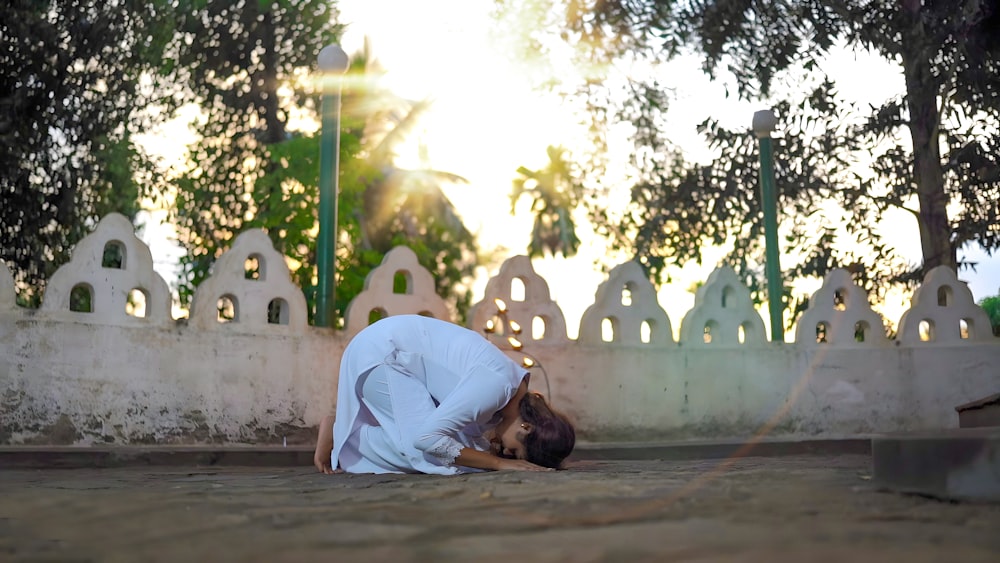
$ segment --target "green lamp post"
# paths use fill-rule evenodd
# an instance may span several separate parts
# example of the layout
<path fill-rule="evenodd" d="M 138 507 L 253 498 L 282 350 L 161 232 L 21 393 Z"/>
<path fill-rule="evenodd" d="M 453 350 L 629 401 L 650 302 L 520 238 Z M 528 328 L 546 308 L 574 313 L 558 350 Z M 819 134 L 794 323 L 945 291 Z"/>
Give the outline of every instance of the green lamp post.
<path fill-rule="evenodd" d="M 760 170 L 761 198 L 764 217 L 765 251 L 766 262 L 765 267 L 772 342 L 784 342 L 784 335 L 782 313 L 782 283 L 780 269 L 777 230 L 777 198 L 774 177 L 774 164 L 771 134 L 774 130 L 777 122 L 776 116 L 772 110 L 755 111 L 751 127 L 760 144 Z"/>
<path fill-rule="evenodd" d="M 319 229 L 317 245 L 317 274 L 318 282 L 315 318 L 315 326 L 330 327 L 335 326 L 335 260 L 337 229 L 338 168 L 340 128 L 339 124 L 341 100 L 341 78 L 348 68 L 349 58 L 339 45 L 328 45 L 321 50 L 318 56 L 318 65 L 321 76 L 322 99 L 321 104 L 321 119 L 319 194 Z"/>

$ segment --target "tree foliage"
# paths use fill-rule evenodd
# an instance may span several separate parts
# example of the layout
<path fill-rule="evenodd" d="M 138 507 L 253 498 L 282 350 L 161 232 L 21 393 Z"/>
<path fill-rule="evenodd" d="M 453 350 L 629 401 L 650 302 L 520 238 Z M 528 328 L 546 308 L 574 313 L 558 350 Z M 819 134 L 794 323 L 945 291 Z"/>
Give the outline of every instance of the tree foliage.
<path fill-rule="evenodd" d="M 181 303 L 187 303 L 213 263 L 239 232 L 251 228 L 264 228 L 278 250 L 288 256 L 293 276 L 313 300 L 318 170 L 317 93 L 314 86 L 316 54 L 340 33 L 332 3 L 316 0 L 245 1 L 195 0 L 156 2 L 67 0 L 56 2 L 11 2 L 0 7 L 0 86 L 0 133 L 5 149 L 0 155 L 0 229 L 3 260 L 13 266 L 23 301 L 38 303 L 43 280 L 65 260 L 72 245 L 89 231 L 99 217 L 113 210 L 134 216 L 140 195 L 153 195 L 169 208 L 186 254 L 181 260 L 179 287 Z M 344 98 L 339 219 L 337 310 L 341 313 L 362 287 L 366 275 L 394 245 L 406 243 L 415 249 L 422 264 L 437 275 L 438 290 L 461 314 L 471 301 L 466 283 L 477 261 L 475 243 L 441 190 L 441 183 L 462 181 L 451 174 L 426 169 L 405 171 L 393 165 L 394 151 L 427 104 L 408 102 L 375 87 L 374 70 L 363 56 L 356 59 Z M 132 139 L 188 104 L 200 110 L 195 127 L 199 140 L 190 149 L 189 165 L 164 180 Z"/>
<path fill-rule="evenodd" d="M 423 156 L 420 169 L 405 169 L 396 165 L 400 145 L 412 135 L 420 118 L 430 105 L 427 101 L 411 102 L 379 86 L 380 68 L 367 49 L 355 55 L 349 72 L 342 111 L 345 133 L 359 139 L 358 151 L 353 158 L 342 161 L 339 222 L 344 233 L 338 248 L 337 307 L 345 309 L 350 300 L 362 290 L 364 281 L 371 269 L 379 265 L 384 255 L 397 245 L 406 245 L 416 252 L 418 262 L 434 275 L 437 293 L 451 305 L 461 321 L 471 305 L 472 293 L 469 285 L 479 260 L 476 241 L 441 188 L 447 184 L 464 184 L 466 179 L 447 172 L 431 169 L 426 163 L 426 148 L 420 149 Z"/>
<path fill-rule="evenodd" d="M 315 116 L 314 101 L 295 80 L 315 66 L 315 54 L 338 34 L 329 2 L 302 0 L 275 3 L 250 1 L 239 3 L 216 0 L 181 1 L 177 10 L 176 35 L 168 50 L 166 87 L 176 87 L 179 103 L 197 103 L 201 112 L 195 128 L 199 139 L 189 150 L 192 166 L 175 180 L 176 198 L 171 218 L 177 227 L 179 242 L 187 252 L 181 259 L 179 291 L 182 304 L 188 304 L 196 286 L 207 277 L 212 263 L 230 245 L 235 236 L 247 228 L 265 228 L 277 250 L 300 262 L 312 262 L 307 246 L 315 208 L 318 147 L 314 139 L 289 127 L 289 120 L 300 110 Z M 309 287 L 308 268 L 297 277 Z"/>
<path fill-rule="evenodd" d="M 535 218 L 528 250 L 529 257 L 544 256 L 546 251 L 553 255 L 560 253 L 567 257 L 575 255 L 580 245 L 572 212 L 580 205 L 584 190 L 579 180 L 579 172 L 570 160 L 568 151 L 561 147 L 550 146 L 547 150 L 549 162 L 545 168 L 534 171 L 522 166 L 517 171 L 519 176 L 513 181 L 513 190 L 511 194 L 512 215 L 515 211 L 516 205 L 523 196 L 532 198 L 531 211 Z"/>
<path fill-rule="evenodd" d="M 160 3 L 125 0 L 90 1 L 86 0 L 35 1 L 16 0 L 0 4 L 0 146 L 0 258 L 13 270 L 22 304 L 38 305 L 45 280 L 68 259 L 72 246 L 90 231 L 99 217 L 114 210 L 134 217 L 142 188 L 151 178 L 152 163 L 135 144 L 133 136 L 151 125 L 155 116 L 145 110 L 153 101 L 154 92 L 141 86 L 140 76 L 158 62 L 165 40 Z"/>
<path fill-rule="evenodd" d="M 312 315 L 315 292 L 319 153 L 319 132 L 312 128 L 318 122 L 315 59 L 320 49 L 339 34 L 327 1 L 291 0 L 275 3 L 209 1 L 189 1 L 188 12 L 178 17 L 179 39 L 173 44 L 172 81 L 185 87 L 178 95 L 200 105 L 203 113 L 196 126 L 199 139 L 189 150 L 193 167 L 177 178 L 174 220 L 186 255 L 181 260 L 180 298 L 186 304 L 212 265 L 239 232 L 251 228 L 266 229 L 277 250 L 289 257 L 293 275 L 306 294 Z M 419 261 L 437 277 L 439 294 L 448 298 L 461 314 L 471 299 L 461 286 L 476 264 L 475 243 L 440 188 L 441 181 L 458 181 L 455 176 L 430 170 L 405 171 L 393 166 L 395 151 L 427 104 L 404 101 L 377 86 L 378 72 L 367 52 L 355 56 L 344 82 L 339 183 L 336 302 L 337 316 L 341 319 L 348 303 L 362 288 L 366 275 L 394 245 L 407 244 L 417 252 Z"/>
<path fill-rule="evenodd" d="M 430 107 L 430 102 L 406 100 L 379 85 L 383 71 L 367 45 L 363 51 L 354 55 L 344 94 L 343 114 L 347 132 L 359 139 L 359 151 L 353 159 L 343 162 L 340 222 L 347 236 L 338 253 L 338 306 L 346 308 L 348 301 L 361 290 L 368 273 L 394 246 L 407 245 L 416 253 L 419 263 L 434 275 L 437 293 L 453 307 L 460 320 L 464 319 L 472 300 L 470 283 L 479 260 L 478 249 L 474 235 L 468 231 L 453 205 L 442 190 L 444 185 L 464 185 L 467 180 L 454 174 L 430 168 L 427 147 L 420 145 L 418 169 L 405 169 L 395 164 L 402 144 L 413 136 L 421 118 Z"/>
<path fill-rule="evenodd" d="M 984 298 L 979 304 L 986 312 L 989 318 L 992 328 L 993 334 L 996 336 L 1000 336 L 1000 295 Z"/>
<path fill-rule="evenodd" d="M 780 201 L 783 268 L 789 276 L 822 275 L 834 267 L 850 267 L 870 290 L 896 282 L 911 283 L 936 264 L 959 265 L 958 253 L 965 244 L 978 244 L 990 253 L 1000 247 L 1000 88 L 1000 7 L 995 0 L 718 0 L 656 1 L 536 0 L 523 7 L 500 1 L 500 15 L 510 21 L 532 9 L 540 25 L 525 27 L 522 44 L 541 58 L 559 45 L 570 45 L 575 61 L 586 61 L 588 72 L 570 90 L 589 109 L 599 151 L 609 122 L 621 119 L 633 125 L 635 188 L 623 221 L 594 209 L 594 219 L 659 278 L 670 265 L 701 259 L 705 242 L 730 246 L 727 259 L 754 289 L 761 287 L 763 251 L 754 140 L 745 129 L 730 130 L 709 117 L 699 129 L 720 156 L 707 165 L 686 162 L 670 144 L 662 124 L 665 106 L 656 71 L 609 79 L 605 69 L 623 61 L 657 63 L 686 52 L 698 53 L 709 76 L 732 75 L 741 98 L 771 101 L 781 119 L 781 138 L 776 140 L 776 175 Z M 879 55 L 900 66 L 899 94 L 875 106 L 859 108 L 845 101 L 823 69 L 828 54 L 837 47 Z M 915 217 L 923 255 L 923 264 L 906 264 L 880 236 L 877 224 L 893 208 Z M 611 90 L 624 81 L 623 91 Z"/>

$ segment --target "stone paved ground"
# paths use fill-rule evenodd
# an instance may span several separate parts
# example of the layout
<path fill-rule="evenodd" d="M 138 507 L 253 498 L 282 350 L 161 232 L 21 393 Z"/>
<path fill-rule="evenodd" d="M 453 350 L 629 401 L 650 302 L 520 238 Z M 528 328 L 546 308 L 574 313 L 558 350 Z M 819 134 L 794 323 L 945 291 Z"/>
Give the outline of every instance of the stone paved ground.
<path fill-rule="evenodd" d="M 0 470 L 0 561 L 576 561 L 908 561 L 1000 561 L 1000 504 L 958 504 L 876 491 L 869 480 L 869 457 L 848 455 L 700 461 L 580 461 L 572 470 L 549 473 L 493 473 L 454 477 L 421 476 L 319 475 L 307 468 L 133 467 L 109 469 Z"/>

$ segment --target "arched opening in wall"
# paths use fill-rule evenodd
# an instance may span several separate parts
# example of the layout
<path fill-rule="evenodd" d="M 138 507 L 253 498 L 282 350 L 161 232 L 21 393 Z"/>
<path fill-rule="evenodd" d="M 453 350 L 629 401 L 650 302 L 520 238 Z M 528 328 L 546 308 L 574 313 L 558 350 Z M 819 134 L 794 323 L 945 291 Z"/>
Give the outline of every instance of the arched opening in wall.
<path fill-rule="evenodd" d="M 265 279 L 264 270 L 264 261 L 262 257 L 256 254 L 252 254 L 244 261 L 244 279 L 261 281 Z"/>
<path fill-rule="evenodd" d="M 531 335 L 533 340 L 540 340 L 544 339 L 546 332 L 546 320 L 540 316 L 534 316 L 531 323 Z"/>
<path fill-rule="evenodd" d="M 943 285 L 937 289 L 937 302 L 938 306 L 945 307 L 952 305 L 953 293 L 951 287 L 947 285 Z"/>
<path fill-rule="evenodd" d="M 393 294 L 405 294 L 407 295 L 412 294 L 413 288 L 412 274 L 406 270 L 399 270 L 395 272 L 393 279 Z"/>
<path fill-rule="evenodd" d="M 649 344 L 652 340 L 653 330 L 655 323 L 653 320 L 647 319 L 642 322 L 640 326 L 640 339 L 641 343 L 645 344 Z"/>
<path fill-rule="evenodd" d="M 274 298 L 269 302 L 267 310 L 267 320 L 268 324 L 289 325 L 289 307 L 287 302 L 282 298 Z"/>
<path fill-rule="evenodd" d="M 227 294 L 219 298 L 217 302 L 217 321 L 220 323 L 225 323 L 238 321 L 238 317 L 239 313 L 238 308 L 238 302 L 234 296 Z"/>
<path fill-rule="evenodd" d="M 843 288 L 839 288 L 834 291 L 833 304 L 834 310 L 839 311 L 846 311 L 847 307 L 847 290 Z"/>
<path fill-rule="evenodd" d="M 935 329 L 933 321 L 926 319 L 918 323 L 918 332 L 920 340 L 924 342 L 927 342 L 935 340 Z"/>
<path fill-rule="evenodd" d="M 90 313 L 93 312 L 93 292 L 92 287 L 88 284 L 81 283 L 73 287 L 70 293 L 69 307 L 70 311 Z"/>
<path fill-rule="evenodd" d="M 816 343 L 828 343 L 829 325 L 825 322 L 819 322 L 816 326 Z"/>
<path fill-rule="evenodd" d="M 632 284 L 628 283 L 622 288 L 621 299 L 621 306 L 628 307 L 632 305 Z"/>
<path fill-rule="evenodd" d="M 126 253 L 124 244 L 120 241 L 114 240 L 106 243 L 103 250 L 102 257 L 102 267 L 113 269 L 126 269 Z"/>
<path fill-rule="evenodd" d="M 602 342 L 614 342 L 617 337 L 617 320 L 612 317 L 607 317 L 602 320 L 601 329 Z"/>
<path fill-rule="evenodd" d="M 719 326 L 717 322 L 713 320 L 709 320 L 705 325 L 703 331 L 703 342 L 706 344 L 710 344 L 718 338 L 719 332 Z"/>
<path fill-rule="evenodd" d="M 728 285 L 723 287 L 721 295 L 721 307 L 726 308 L 732 306 L 733 302 L 734 294 L 734 288 Z"/>
<path fill-rule="evenodd" d="M 374 324 L 374 323 L 387 317 L 388 315 L 385 309 L 380 307 L 376 307 L 369 311 L 368 320 L 368 325 Z"/>
<path fill-rule="evenodd" d="M 865 321 L 860 321 L 855 324 L 854 333 L 854 338 L 856 342 L 866 342 L 870 331 L 870 325 Z"/>
<path fill-rule="evenodd" d="M 523 278 L 519 277 L 516 277 L 511 280 L 510 297 L 511 300 L 517 302 L 523 302 L 526 298 L 526 286 Z"/>
<path fill-rule="evenodd" d="M 748 323 L 743 323 L 738 326 L 737 338 L 739 343 L 742 344 L 746 343 L 748 334 L 753 332 Z"/>
<path fill-rule="evenodd" d="M 429 311 L 425 310 L 417 312 L 417 315 L 430 318 L 435 318 L 433 313 Z"/>
<path fill-rule="evenodd" d="M 147 294 L 140 288 L 135 288 L 130 291 L 127 297 L 125 309 L 127 315 L 139 318 L 146 318 L 147 300 Z"/>
<path fill-rule="evenodd" d="M 973 321 L 970 319 L 960 319 L 960 337 L 963 339 L 970 339 L 973 335 Z"/>

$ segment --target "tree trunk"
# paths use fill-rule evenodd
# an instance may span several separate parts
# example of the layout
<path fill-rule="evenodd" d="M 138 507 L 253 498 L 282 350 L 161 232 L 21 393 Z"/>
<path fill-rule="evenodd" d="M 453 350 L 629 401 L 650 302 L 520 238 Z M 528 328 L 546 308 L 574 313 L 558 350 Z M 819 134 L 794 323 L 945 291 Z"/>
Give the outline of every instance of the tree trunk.
<path fill-rule="evenodd" d="M 255 74 L 255 78 L 261 82 L 250 86 L 257 90 L 255 97 L 261 117 L 265 124 L 266 134 L 264 138 L 265 144 L 269 145 L 278 144 L 286 139 L 286 124 L 281 112 L 277 90 L 279 86 L 278 67 L 280 59 L 277 25 L 277 16 L 269 7 L 263 13 L 263 22 L 258 27 L 259 32 L 258 39 L 263 50 L 259 72 Z"/>
<path fill-rule="evenodd" d="M 279 84 L 278 76 L 279 48 L 277 43 L 276 14 L 267 6 L 262 13 L 254 9 L 247 9 L 250 16 L 262 15 L 262 20 L 251 37 L 255 39 L 262 49 L 261 62 L 256 72 L 251 72 L 251 89 L 254 108 L 263 123 L 264 132 L 259 141 L 266 146 L 262 154 L 266 154 L 266 147 L 280 143 L 286 139 L 286 125 L 281 113 L 277 89 Z M 270 183 L 270 192 L 261 199 L 258 213 L 262 215 L 269 213 L 271 198 L 284 199 L 281 184 Z M 270 228 L 267 233 L 277 251 L 284 253 L 284 241 L 278 228 Z M 262 174 L 266 176 L 277 172 L 278 164 L 269 158 L 263 163 Z M 247 26 L 252 25 L 248 19 Z"/>
<path fill-rule="evenodd" d="M 929 58 L 937 50 L 931 48 L 921 18 L 921 0 L 903 0 L 902 5 L 904 26 L 903 39 L 900 51 L 904 70 L 909 114 L 909 127 L 913 148 L 913 180 L 916 185 L 919 205 L 918 221 L 925 272 L 939 265 L 947 265 L 953 269 L 957 267 L 956 250 L 951 241 L 951 230 L 947 213 L 948 198 L 945 191 L 939 139 L 940 116 L 938 107 L 939 77 L 934 76 Z"/>

